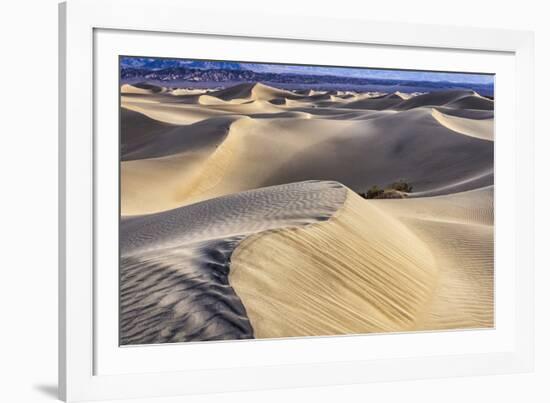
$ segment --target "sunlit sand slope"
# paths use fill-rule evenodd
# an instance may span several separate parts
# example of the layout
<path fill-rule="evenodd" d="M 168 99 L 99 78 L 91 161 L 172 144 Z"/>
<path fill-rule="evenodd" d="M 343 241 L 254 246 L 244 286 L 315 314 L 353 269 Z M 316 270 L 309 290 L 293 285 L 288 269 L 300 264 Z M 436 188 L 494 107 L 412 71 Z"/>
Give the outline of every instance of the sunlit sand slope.
<path fill-rule="evenodd" d="M 419 237 L 432 250 L 438 269 L 438 281 L 431 307 L 417 323 L 417 329 L 443 329 L 489 327 L 494 326 L 494 312 L 493 307 L 494 293 L 494 211 L 493 186 L 446 196 L 401 200 L 387 200 L 373 201 L 374 204 L 401 221 Z"/>
<path fill-rule="evenodd" d="M 233 254 L 230 276 L 230 282 L 244 303 L 257 338 L 284 337 L 395 331 L 412 329 L 418 315 L 426 310 L 436 281 L 437 271 L 430 250 L 409 230 L 401 223 L 349 191 L 345 205 L 327 222 L 302 228 L 284 229 L 258 234 L 244 240 Z"/>
<path fill-rule="evenodd" d="M 455 116 L 444 113 L 436 109 L 432 109 L 432 116 L 442 125 L 454 131 L 470 136 L 486 140 L 494 140 L 494 123 L 493 118 L 479 118 L 477 119 L 471 116 Z"/>
<path fill-rule="evenodd" d="M 202 340 L 240 339 L 254 337 L 254 330 L 250 325 L 245 308 L 228 282 L 229 263 L 233 249 L 247 235 L 276 228 L 301 226 L 326 220 L 339 209 L 346 197 L 346 189 L 338 183 L 330 182 L 310 181 L 254 190 L 210 200 L 166 212 L 122 219 L 120 231 L 121 265 L 121 344 L 139 344 Z"/>
<path fill-rule="evenodd" d="M 232 256 L 230 281 L 246 308 L 256 336 L 260 338 L 419 330 L 488 327 L 493 325 L 492 250 L 492 189 L 484 189 L 479 195 L 475 193 L 424 199 L 365 201 L 350 191 L 343 207 L 328 221 L 298 228 L 280 229 L 251 236 L 241 242 Z"/>
<path fill-rule="evenodd" d="M 156 121 L 138 113 L 122 109 L 123 132 L 121 144 L 121 205 L 123 214 L 141 214 L 167 210 L 181 205 L 181 197 L 177 197 L 183 184 L 187 184 L 198 176 L 208 156 L 216 150 L 228 135 L 230 126 L 236 118 L 231 116 L 217 117 L 183 127 Z"/>
<path fill-rule="evenodd" d="M 160 93 L 166 91 L 166 89 L 154 85 L 150 85 L 145 83 L 132 85 L 128 84 L 121 85 L 121 94 L 134 94 L 139 95 Z"/>

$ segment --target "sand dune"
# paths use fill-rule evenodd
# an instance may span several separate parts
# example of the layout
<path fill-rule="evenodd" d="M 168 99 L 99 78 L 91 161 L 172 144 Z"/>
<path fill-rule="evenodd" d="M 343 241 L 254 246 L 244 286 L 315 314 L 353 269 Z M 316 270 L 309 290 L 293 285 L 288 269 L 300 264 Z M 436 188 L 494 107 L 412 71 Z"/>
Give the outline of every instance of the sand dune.
<path fill-rule="evenodd" d="M 494 211 L 493 190 L 491 186 L 466 192 L 445 196 L 393 201 L 373 201 L 373 203 L 408 226 L 422 241 L 430 247 L 438 268 L 438 282 L 432 302 L 431 309 L 419 319 L 416 328 L 422 330 L 464 328 L 475 327 L 479 328 L 490 327 L 494 325 L 493 309 L 494 295 L 493 247 L 494 243 L 493 211 Z"/>
<path fill-rule="evenodd" d="M 217 106 L 236 104 L 241 104 L 245 102 L 237 99 L 235 100 L 226 101 L 220 98 L 210 95 L 200 95 L 197 99 L 198 104 L 208 106 L 212 106 L 219 105 Z"/>
<path fill-rule="evenodd" d="M 319 182 L 312 181 L 254 190 L 211 200 L 161 213 L 124 219 L 121 223 L 121 344 L 139 344 L 202 340 L 253 338 L 253 331 L 244 307 L 228 282 L 229 262 L 233 248 L 247 235 L 276 228 L 300 226 L 328 219 L 344 201 L 346 196 L 346 189 L 335 182 Z"/>
<path fill-rule="evenodd" d="M 213 92 L 209 95 L 224 100 L 242 99 L 265 100 L 269 100 L 277 98 L 296 98 L 300 97 L 293 92 L 276 88 L 260 83 L 243 83 L 221 90 Z"/>
<path fill-rule="evenodd" d="M 324 121 L 333 135 L 314 145 L 301 150 L 289 156 L 287 163 L 278 169 L 271 179 L 282 183 L 306 179 L 314 175 L 327 179 L 336 180 L 357 191 L 364 190 L 375 184 L 383 186 L 401 178 L 413 184 L 416 191 L 427 191 L 460 181 L 464 181 L 492 168 L 493 152 L 493 143 L 458 134 L 435 121 L 429 110 L 421 108 L 409 111 L 370 117 L 363 120 L 338 120 Z M 307 133 L 317 134 L 312 124 L 319 121 L 313 120 L 306 122 L 301 122 L 297 125 L 304 138 Z"/>
<path fill-rule="evenodd" d="M 448 103 L 453 102 L 466 96 L 474 95 L 475 92 L 468 90 L 454 90 L 448 91 L 433 92 L 422 94 L 410 99 L 399 103 L 399 109 L 409 109 L 417 107 L 432 106 L 437 106 L 444 105 Z"/>
<path fill-rule="evenodd" d="M 344 206 L 327 222 L 304 227 L 278 230 L 249 237 L 238 246 L 232 257 L 230 281 L 245 306 L 256 337 L 261 338 L 342 334 L 406 330 L 413 329 L 416 318 L 426 310 L 436 281 L 437 272 L 431 252 L 414 234 L 398 221 L 387 215 L 374 205 L 349 192 Z"/>
<path fill-rule="evenodd" d="M 437 106 L 444 106 L 452 108 L 489 110 L 493 109 L 493 101 L 483 97 L 471 90 L 451 90 L 418 94 L 406 94 L 399 92 L 376 96 L 371 96 L 354 100 L 342 106 L 343 108 L 377 110 L 384 110 L 389 109 L 401 111 L 422 107 Z"/>
<path fill-rule="evenodd" d="M 492 212 L 492 187 L 447 196 L 402 200 L 365 200 L 336 182 L 311 181 L 258 189 L 222 197 L 160 213 L 123 219 L 121 226 L 121 340 L 124 345 L 201 340 L 284 337 L 398 331 L 489 327 L 493 325 Z"/>
<path fill-rule="evenodd" d="M 383 95 L 376 97 L 370 97 L 349 102 L 342 106 L 344 108 L 354 109 L 358 109 L 379 110 L 392 109 L 403 102 L 403 98 L 394 94 L 387 95 Z"/>
<path fill-rule="evenodd" d="M 227 135 L 231 124 L 237 117 L 226 116 L 213 118 L 188 125 L 183 126 L 170 124 L 154 120 L 144 115 L 122 108 L 121 113 L 121 157 L 123 161 L 158 157 L 178 154 L 184 151 L 190 151 L 219 145 Z"/>
<path fill-rule="evenodd" d="M 440 187 L 437 187 L 424 191 L 410 193 L 409 197 L 413 198 L 420 197 L 444 195 L 467 191 L 473 189 L 483 188 L 492 184 L 494 180 L 493 169 L 489 167 L 486 171 L 482 171 L 475 175 L 462 180 L 448 183 Z"/>
<path fill-rule="evenodd" d="M 259 83 L 246 83 L 222 89 L 172 89 L 141 83 L 121 86 L 121 184 L 120 260 L 121 344 L 140 344 L 208 340 L 308 336 L 397 331 L 477 328 L 493 327 L 493 180 L 494 130 L 493 101 L 467 89 L 426 93 L 332 91 L 304 89 L 290 91 Z M 403 178 L 414 187 L 406 199 L 365 200 L 357 195 L 375 185 L 383 187 Z"/>
<path fill-rule="evenodd" d="M 463 97 L 452 102 L 446 104 L 447 107 L 455 108 L 460 109 L 466 109 L 489 110 L 494 110 L 494 102 L 491 100 L 477 95 L 475 96 L 471 96 Z"/>
<path fill-rule="evenodd" d="M 173 102 L 160 102 L 160 100 L 150 100 L 134 97 L 127 99 L 123 98 L 122 106 L 127 109 L 143 114 L 154 120 L 177 125 L 185 125 L 194 123 L 217 116 L 227 115 L 229 113 L 211 108 L 205 108 L 199 105 L 194 102 L 190 104 Z"/>
<path fill-rule="evenodd" d="M 285 228 L 251 236 L 240 243 L 232 256 L 230 281 L 245 306 L 256 337 L 263 338 L 398 331 L 489 327 L 493 325 L 492 212 L 492 189 L 488 189 L 438 198 L 367 201 L 350 192 L 342 208 L 328 221 L 297 228 Z"/>
<path fill-rule="evenodd" d="M 422 93 L 420 92 L 404 93 L 404 92 L 397 91 L 394 93 L 404 100 L 407 100 L 419 95 L 422 95 Z"/>
<path fill-rule="evenodd" d="M 432 116 L 442 125 L 459 133 L 478 138 L 493 141 L 494 139 L 494 119 L 476 119 L 454 116 L 443 113 L 434 108 L 432 111 Z"/>
<path fill-rule="evenodd" d="M 170 94 L 174 96 L 179 96 L 200 95 L 207 94 L 212 91 L 209 90 L 201 89 L 181 88 L 177 88 L 170 91 Z"/>
<path fill-rule="evenodd" d="M 123 125 L 121 140 L 121 207 L 123 214 L 128 215 L 152 213 L 181 206 L 183 198 L 180 194 L 185 184 L 190 184 L 201 174 L 205 160 L 221 146 L 229 133 L 231 125 L 238 117 L 227 116 L 215 117 L 192 124 L 180 126 L 156 121 L 133 111 L 122 109 Z"/>
<path fill-rule="evenodd" d="M 485 110 L 450 108 L 449 104 L 464 99 L 485 99 L 471 91 L 449 91 L 405 97 L 401 94 L 358 94 L 328 106 L 322 106 L 324 101 L 312 101 L 313 97 L 334 97 L 337 92 L 308 93 L 303 95 L 258 84 L 243 84 L 226 90 L 210 91 L 207 95 L 193 94 L 193 102 L 173 103 L 172 98 L 183 98 L 165 94 L 141 96 L 155 102 L 141 102 L 140 96 L 123 100 L 124 119 L 129 121 L 123 129 L 124 140 L 127 145 L 122 171 L 123 198 L 122 205 L 123 214 L 141 214 L 161 211 L 215 197 L 261 187 L 314 179 L 336 180 L 356 191 L 364 191 L 374 185 L 384 186 L 402 178 L 410 182 L 419 194 L 432 195 L 462 191 L 492 184 L 493 145 L 491 139 L 493 121 L 491 111 Z M 145 115 L 141 120 L 130 112 Z M 284 104 L 271 103 L 283 98 Z M 195 143 L 205 145 L 197 151 Z"/>
<path fill-rule="evenodd" d="M 128 84 L 123 84 L 121 87 L 121 94 L 153 94 L 166 91 L 161 87 L 156 86 L 144 83 L 140 83 L 132 85 Z"/>

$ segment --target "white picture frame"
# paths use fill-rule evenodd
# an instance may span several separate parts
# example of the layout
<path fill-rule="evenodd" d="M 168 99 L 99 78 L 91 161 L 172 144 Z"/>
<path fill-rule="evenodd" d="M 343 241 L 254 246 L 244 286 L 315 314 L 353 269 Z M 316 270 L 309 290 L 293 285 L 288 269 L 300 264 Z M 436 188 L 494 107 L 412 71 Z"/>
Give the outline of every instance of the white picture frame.
<path fill-rule="evenodd" d="M 282 34 L 280 22 L 266 14 L 207 14 L 186 8 L 183 2 L 167 0 L 148 1 L 144 0 L 71 0 L 60 5 L 59 204 L 60 208 L 59 325 L 59 387 L 61 398 L 68 401 L 163 396 L 286 387 L 331 385 L 435 377 L 520 372 L 531 371 L 533 366 L 533 150 L 533 33 L 502 30 L 372 22 L 357 20 L 324 20 L 308 17 L 286 19 Z M 432 343 L 439 338 L 460 337 L 473 348 L 461 350 L 424 351 L 412 343 L 408 354 L 351 359 L 343 354 L 340 359 L 335 346 L 346 343 L 349 348 L 361 349 L 367 339 L 342 337 L 256 343 L 257 360 L 229 366 L 213 363 L 206 367 L 174 368 L 163 364 L 166 360 L 158 349 L 152 349 L 137 371 L 129 371 L 130 361 L 104 371 L 98 363 L 106 360 L 98 355 L 102 337 L 101 293 L 103 277 L 98 275 L 95 245 L 109 235 L 98 230 L 98 197 L 96 180 L 100 173 L 95 129 L 102 124 L 97 117 L 104 99 L 98 86 L 103 82 L 97 77 L 98 61 L 103 53 L 98 36 L 102 32 L 119 32 L 147 37 L 157 35 L 192 35 L 196 37 L 225 38 L 234 41 L 293 41 L 316 46 L 380 46 L 416 52 L 481 53 L 504 55 L 512 66 L 503 77 L 511 82 L 515 101 L 506 108 L 509 129 L 497 127 L 497 135 L 505 136 L 510 147 L 502 150 L 502 158 L 513 161 L 500 171 L 508 182 L 507 203 L 499 202 L 499 192 L 495 196 L 496 204 L 506 205 L 511 226 L 496 224 L 496 239 L 509 239 L 510 260 L 505 267 L 509 281 L 505 291 L 500 294 L 501 301 L 510 301 L 504 322 L 497 319 L 496 329 L 502 329 L 502 343 L 489 350 L 475 340 L 484 338 L 475 332 L 422 334 L 416 338 Z M 287 347 L 307 352 L 298 362 L 283 359 L 290 353 Z M 395 335 L 376 335 L 377 343 L 404 343 Z M 261 356 L 261 350 L 280 349 L 278 362 Z M 217 351 L 231 348 L 231 342 L 214 344 Z M 106 55 L 118 53 L 120 47 L 107 45 Z M 114 44 L 125 40 L 112 37 L 107 43 Z M 131 360 L 127 355 L 117 360 Z"/>

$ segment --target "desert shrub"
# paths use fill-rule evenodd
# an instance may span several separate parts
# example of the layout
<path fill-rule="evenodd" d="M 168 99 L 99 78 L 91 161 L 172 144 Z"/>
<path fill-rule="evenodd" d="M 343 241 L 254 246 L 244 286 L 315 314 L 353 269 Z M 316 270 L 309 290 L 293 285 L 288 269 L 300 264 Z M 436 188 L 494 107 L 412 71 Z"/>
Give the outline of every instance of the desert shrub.
<path fill-rule="evenodd" d="M 384 193 L 384 190 L 380 188 L 376 185 L 373 185 L 367 192 L 365 196 L 366 199 L 374 199 L 380 196 Z"/>
<path fill-rule="evenodd" d="M 398 180 L 400 181 L 395 182 L 391 185 L 391 189 L 393 189 L 402 192 L 411 193 L 413 189 L 412 185 L 402 180 Z"/>
<path fill-rule="evenodd" d="M 376 185 L 371 186 L 371 188 L 366 192 L 357 192 L 360 196 L 366 199 L 386 199 L 405 198 L 407 197 L 407 193 L 411 193 L 413 188 L 410 184 L 407 183 L 402 180 L 394 183 L 389 187 L 385 189 L 380 188 Z"/>
<path fill-rule="evenodd" d="M 392 189 L 385 189 L 381 194 L 375 197 L 377 199 L 401 199 L 406 198 L 408 197 L 407 193 Z"/>

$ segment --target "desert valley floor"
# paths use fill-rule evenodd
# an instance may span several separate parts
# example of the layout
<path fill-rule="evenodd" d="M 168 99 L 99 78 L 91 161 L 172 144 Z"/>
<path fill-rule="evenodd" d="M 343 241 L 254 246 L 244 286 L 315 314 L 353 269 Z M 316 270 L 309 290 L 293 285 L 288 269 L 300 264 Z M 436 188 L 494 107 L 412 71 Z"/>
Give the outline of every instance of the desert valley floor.
<path fill-rule="evenodd" d="M 122 85 L 121 100 L 120 344 L 137 344 L 449 329 L 493 327 L 493 101 L 467 89 L 416 94 L 339 91 L 289 91 L 253 82 L 219 90 L 171 89 L 149 85 Z M 375 185 L 383 187 L 402 179 L 413 186 L 412 192 L 397 194 L 398 198 L 366 199 L 358 195 Z"/>

